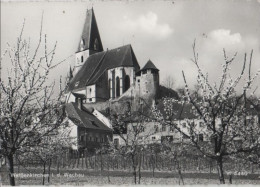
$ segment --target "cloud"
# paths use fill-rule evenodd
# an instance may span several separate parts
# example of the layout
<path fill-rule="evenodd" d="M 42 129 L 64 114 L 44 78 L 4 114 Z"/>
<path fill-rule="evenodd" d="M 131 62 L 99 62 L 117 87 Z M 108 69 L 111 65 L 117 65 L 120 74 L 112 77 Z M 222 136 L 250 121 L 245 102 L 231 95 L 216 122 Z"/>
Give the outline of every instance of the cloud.
<path fill-rule="evenodd" d="M 219 30 L 214 30 L 209 33 L 209 38 L 215 42 L 217 43 L 215 44 L 224 45 L 235 45 L 241 42 L 241 37 L 240 33 L 237 33 L 231 34 L 231 31 L 229 30 L 221 29 L 217 29 Z"/>
<path fill-rule="evenodd" d="M 124 18 L 123 30 L 127 30 L 132 33 L 135 33 L 148 36 L 152 36 L 158 39 L 164 39 L 166 38 L 173 33 L 173 29 L 167 24 L 160 24 L 158 21 L 158 15 L 152 12 L 148 12 L 147 14 L 139 16 L 136 20 L 130 18 L 126 16 Z"/>

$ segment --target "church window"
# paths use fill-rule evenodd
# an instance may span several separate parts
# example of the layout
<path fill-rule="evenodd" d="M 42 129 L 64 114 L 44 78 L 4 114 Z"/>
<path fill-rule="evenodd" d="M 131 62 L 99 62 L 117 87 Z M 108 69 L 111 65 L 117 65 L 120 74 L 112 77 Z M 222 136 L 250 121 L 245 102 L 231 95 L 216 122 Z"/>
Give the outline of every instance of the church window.
<path fill-rule="evenodd" d="M 112 96 L 110 91 L 111 87 L 111 79 L 109 79 L 108 82 L 109 95 L 109 98 L 113 97 Z"/>
<path fill-rule="evenodd" d="M 130 87 L 130 79 L 128 75 L 125 76 L 125 82 L 124 80 L 125 86 L 125 90 L 124 91 L 128 90 Z"/>
<path fill-rule="evenodd" d="M 82 55 L 81 57 L 81 61 L 83 64 L 84 59 Z"/>
<path fill-rule="evenodd" d="M 120 81 L 119 77 L 116 77 L 116 97 L 120 96 Z"/>
<path fill-rule="evenodd" d="M 91 94 L 92 89 L 90 88 L 89 90 Z"/>

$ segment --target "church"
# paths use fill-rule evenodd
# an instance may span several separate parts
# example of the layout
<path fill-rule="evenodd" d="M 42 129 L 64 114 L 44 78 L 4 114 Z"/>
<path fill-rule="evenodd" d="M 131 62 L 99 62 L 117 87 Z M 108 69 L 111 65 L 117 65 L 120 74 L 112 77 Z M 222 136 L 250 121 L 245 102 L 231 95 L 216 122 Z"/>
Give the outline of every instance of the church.
<path fill-rule="evenodd" d="M 121 101 L 133 100 L 138 105 L 141 99 L 148 103 L 153 103 L 158 95 L 159 87 L 159 71 L 152 61 L 148 60 L 146 64 L 141 69 L 133 49 L 130 44 L 119 47 L 114 49 L 104 50 L 97 24 L 93 8 L 88 10 L 87 9 L 85 22 L 81 36 L 75 56 L 75 66 L 70 68 L 70 80 L 68 84 L 66 95 L 66 110 L 68 119 L 74 128 L 74 134 L 77 138 L 80 144 L 88 148 L 88 142 L 96 142 L 96 144 L 106 141 L 106 137 L 112 137 L 113 130 L 111 123 L 102 111 L 108 106 L 112 106 L 122 105 Z"/>
<path fill-rule="evenodd" d="M 76 94 L 84 95 L 82 102 L 85 103 L 90 103 L 103 102 L 109 100 L 113 100 L 128 95 L 131 89 L 132 97 L 140 96 L 147 99 L 150 98 L 155 98 L 159 87 L 159 71 L 150 59 L 141 70 L 137 59 L 131 45 L 125 45 L 114 49 L 104 50 L 98 28 L 93 8 L 87 11 L 85 22 L 77 50 L 75 54 L 75 66 L 71 74 L 73 77 L 69 83 L 68 92 L 71 94 L 68 98 L 68 102 L 74 101 L 79 98 Z"/>

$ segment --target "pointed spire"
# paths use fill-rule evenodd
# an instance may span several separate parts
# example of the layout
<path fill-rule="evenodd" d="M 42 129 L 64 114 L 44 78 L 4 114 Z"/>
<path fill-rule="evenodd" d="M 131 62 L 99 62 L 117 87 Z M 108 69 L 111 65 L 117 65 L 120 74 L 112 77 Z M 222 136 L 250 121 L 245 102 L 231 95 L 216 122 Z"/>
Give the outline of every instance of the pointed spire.
<path fill-rule="evenodd" d="M 85 22 L 80 41 L 78 49 L 78 53 L 80 51 L 89 50 L 87 49 L 92 50 L 98 52 L 103 51 L 103 47 L 100 36 L 94 12 L 93 7 L 92 8 L 88 10 L 87 9 Z"/>
<path fill-rule="evenodd" d="M 145 65 L 141 70 L 152 69 L 159 70 L 157 68 L 150 59 L 149 59 L 147 63 Z"/>

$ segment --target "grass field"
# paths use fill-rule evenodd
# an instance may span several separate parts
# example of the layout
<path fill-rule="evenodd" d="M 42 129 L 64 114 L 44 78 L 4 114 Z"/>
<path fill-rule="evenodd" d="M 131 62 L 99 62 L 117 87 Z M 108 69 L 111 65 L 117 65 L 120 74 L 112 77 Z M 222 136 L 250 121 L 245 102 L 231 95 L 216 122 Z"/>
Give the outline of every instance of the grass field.
<path fill-rule="evenodd" d="M 56 169 L 51 169 L 51 176 L 49 185 L 60 185 L 64 184 L 71 185 L 95 185 L 110 184 L 115 185 L 130 184 L 134 184 L 133 176 L 130 171 L 99 171 L 93 170 L 71 169 L 61 169 L 59 173 L 57 173 Z M 142 171 L 141 184 L 179 184 L 179 177 L 177 173 L 173 171 L 171 172 L 162 172 L 156 171 L 154 178 L 151 171 Z M 219 184 L 218 177 L 216 173 L 187 173 L 183 173 L 183 175 L 185 184 Z M 233 176 L 233 184 L 260 184 L 259 174 L 249 174 L 246 176 Z M 16 185 L 41 185 L 42 178 L 40 176 L 36 177 L 30 177 L 16 177 Z M 19 173 L 24 174 L 41 174 L 41 168 L 27 168 L 27 170 L 24 169 L 20 169 Z M 8 185 L 9 183 L 7 174 L 6 170 L 2 168 L 1 171 L 1 179 L 3 185 Z M 226 183 L 228 183 L 228 176 L 226 176 Z M 48 184 L 47 179 L 45 184 Z"/>

